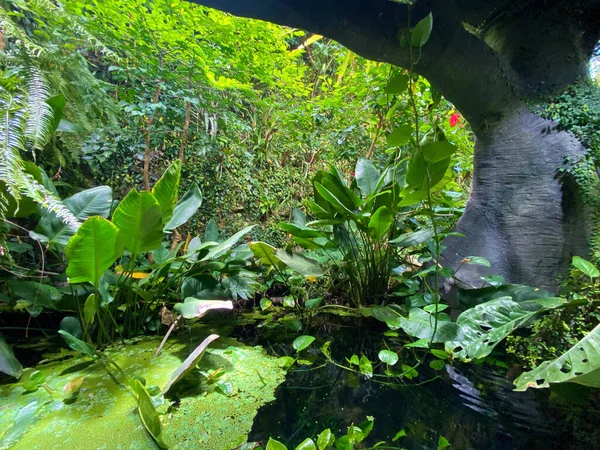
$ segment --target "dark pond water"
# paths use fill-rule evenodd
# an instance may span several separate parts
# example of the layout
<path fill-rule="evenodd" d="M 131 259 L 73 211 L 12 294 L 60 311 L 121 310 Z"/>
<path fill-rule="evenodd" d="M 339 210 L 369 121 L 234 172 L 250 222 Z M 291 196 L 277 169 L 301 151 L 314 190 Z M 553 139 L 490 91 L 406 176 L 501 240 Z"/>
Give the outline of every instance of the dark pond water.
<path fill-rule="evenodd" d="M 285 383 L 277 390 L 277 400 L 261 409 L 255 421 L 249 441 L 266 441 L 270 435 L 292 448 L 307 437 L 314 437 L 326 427 L 342 435 L 351 423 L 359 424 L 368 415 L 375 417 L 375 427 L 369 438 L 370 445 L 383 440 L 390 446 L 384 448 L 436 449 L 440 434 L 449 440 L 453 449 L 507 450 L 512 449 L 600 449 L 600 403 L 596 392 L 574 385 L 548 390 L 530 390 L 524 393 L 513 392 L 512 384 L 506 377 L 506 370 L 483 365 L 448 365 L 438 373 L 424 368 L 417 382 L 433 380 L 420 385 L 410 381 L 392 387 L 356 376 L 331 364 L 322 367 L 323 360 L 318 357 L 320 344 L 332 339 L 331 351 L 335 359 L 341 362 L 355 353 L 367 355 L 371 361 L 377 361 L 377 353 L 383 346 L 383 331 L 374 322 L 320 318 L 314 329 L 306 328 L 303 333 L 317 336 L 317 340 L 307 353 L 317 359 L 312 366 L 302 366 L 290 372 Z M 289 346 L 295 335 L 286 336 L 280 329 L 270 330 L 247 326 L 236 329 L 236 337 L 252 345 L 260 344 L 278 356 L 293 354 Z M 392 445 L 392 438 L 402 428 L 408 435 Z"/>

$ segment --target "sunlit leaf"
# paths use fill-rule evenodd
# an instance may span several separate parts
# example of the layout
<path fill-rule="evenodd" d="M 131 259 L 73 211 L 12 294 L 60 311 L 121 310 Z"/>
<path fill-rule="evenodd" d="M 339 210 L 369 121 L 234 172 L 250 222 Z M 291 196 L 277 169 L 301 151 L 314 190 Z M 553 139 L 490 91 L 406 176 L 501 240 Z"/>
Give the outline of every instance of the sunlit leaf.
<path fill-rule="evenodd" d="M 121 232 L 125 246 L 132 254 L 145 253 L 160 247 L 163 239 L 163 226 L 161 216 L 161 209 L 157 200 L 152 194 L 146 191 L 139 193 L 134 189 L 129 192 L 127 196 L 123 199 L 113 214 L 112 222 L 118 227 Z"/>
<path fill-rule="evenodd" d="M 166 170 L 160 179 L 157 181 L 152 190 L 152 194 L 160 206 L 160 212 L 163 224 L 168 224 L 171 220 L 177 199 L 180 179 L 181 168 L 181 164 L 179 160 L 175 160 Z"/>
<path fill-rule="evenodd" d="M 293 341 L 292 347 L 298 352 L 298 353 L 303 350 L 307 348 L 309 346 L 315 341 L 315 337 L 307 335 L 303 335 L 298 337 Z"/>

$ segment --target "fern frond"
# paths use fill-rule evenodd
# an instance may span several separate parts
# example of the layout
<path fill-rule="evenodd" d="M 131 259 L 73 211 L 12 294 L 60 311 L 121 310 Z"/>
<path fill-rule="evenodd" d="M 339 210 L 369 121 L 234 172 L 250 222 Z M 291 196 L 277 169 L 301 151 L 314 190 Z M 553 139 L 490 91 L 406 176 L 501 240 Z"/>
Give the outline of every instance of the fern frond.
<path fill-rule="evenodd" d="M 49 140 L 53 131 L 53 111 L 47 101 L 50 97 L 49 89 L 40 70 L 31 65 L 28 75 L 28 96 L 26 105 L 27 109 L 26 111 L 27 119 L 25 133 L 25 137 L 32 142 L 34 150 L 42 150 Z"/>
<path fill-rule="evenodd" d="M 38 57 L 45 52 L 44 48 L 31 40 L 23 30 L 13 22 L 8 12 L 2 7 L 0 7 L 0 29 L 2 29 L 4 36 L 14 41 L 17 46 L 23 48 L 30 57 Z"/>

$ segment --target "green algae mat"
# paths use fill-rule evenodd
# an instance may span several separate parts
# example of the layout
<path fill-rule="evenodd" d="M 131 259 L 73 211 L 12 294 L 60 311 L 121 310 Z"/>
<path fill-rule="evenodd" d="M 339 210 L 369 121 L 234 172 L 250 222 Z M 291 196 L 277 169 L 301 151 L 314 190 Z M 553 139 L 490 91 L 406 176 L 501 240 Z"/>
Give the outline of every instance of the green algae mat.
<path fill-rule="evenodd" d="M 91 449 L 129 450 L 158 448 L 143 426 L 137 411 L 137 401 L 118 372 L 112 367 L 63 351 L 59 361 L 49 362 L 36 367 L 45 377 L 39 388 L 33 392 L 26 390 L 26 382 L 0 386 L 0 449 L 31 450 L 74 449 Z M 229 450 L 245 442 L 257 411 L 261 406 L 273 400 L 276 387 L 284 380 L 284 362 L 267 355 L 262 348 L 245 346 L 233 339 L 221 337 L 210 345 L 198 368 L 172 389 L 160 405 L 160 395 L 155 398 L 163 429 L 162 437 L 169 449 Z M 115 345 L 104 351 L 131 377 L 143 377 L 150 392 L 157 392 L 167 384 L 173 372 L 210 332 L 206 327 L 196 327 L 191 331 L 181 331 L 178 336 L 171 338 L 159 356 L 152 358 L 160 340 L 149 338 L 134 340 L 124 345 Z M 76 394 L 68 395 L 76 386 Z M 22 379 L 27 380 L 27 373 Z"/>

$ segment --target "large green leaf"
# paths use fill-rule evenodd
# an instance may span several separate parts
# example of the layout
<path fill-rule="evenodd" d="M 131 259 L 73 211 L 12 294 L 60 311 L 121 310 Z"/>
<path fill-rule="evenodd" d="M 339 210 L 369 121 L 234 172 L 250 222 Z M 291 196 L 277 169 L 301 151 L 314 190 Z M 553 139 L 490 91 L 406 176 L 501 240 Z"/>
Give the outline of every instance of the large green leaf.
<path fill-rule="evenodd" d="M 323 272 L 321 266 L 316 260 L 307 257 L 299 253 L 287 251 L 283 249 L 278 249 L 276 252 L 276 256 L 291 269 L 303 276 L 322 276 Z"/>
<path fill-rule="evenodd" d="M 515 381 L 516 391 L 524 391 L 528 388 L 544 388 L 549 387 L 551 383 L 571 382 L 594 387 L 600 387 L 600 324 L 586 336 L 560 357 L 554 360 L 544 362 L 534 369 L 520 375 Z"/>
<path fill-rule="evenodd" d="M 553 293 L 545 290 L 522 285 L 502 285 L 498 286 L 494 286 L 478 289 L 473 289 L 459 290 L 457 295 L 459 303 L 465 309 L 502 297 L 511 297 L 513 301 L 518 303 L 530 300 L 548 298 L 552 297 Z"/>
<path fill-rule="evenodd" d="M 64 330 L 59 330 L 58 333 L 63 337 L 70 348 L 91 358 L 95 358 L 95 347 L 75 337 L 68 332 Z"/>
<path fill-rule="evenodd" d="M 204 261 L 212 259 L 217 258 L 228 252 L 233 246 L 237 244 L 239 240 L 249 233 L 256 225 L 251 226 L 247 227 L 240 231 L 221 243 L 211 248 L 206 256 L 201 260 Z"/>
<path fill-rule="evenodd" d="M 579 270 L 585 275 L 591 278 L 595 278 L 600 277 L 600 271 L 595 265 L 588 261 L 578 256 L 574 256 L 572 259 L 572 265 Z"/>
<path fill-rule="evenodd" d="M 414 47 L 420 48 L 424 46 L 428 41 L 430 37 L 432 31 L 433 25 L 433 17 L 431 12 L 427 16 L 417 23 L 413 30 L 411 34 L 411 45 Z"/>
<path fill-rule="evenodd" d="M 171 220 L 177 199 L 180 179 L 181 168 L 181 164 L 179 160 L 175 160 L 167 169 L 162 176 L 153 187 L 152 192 L 160 207 L 160 212 L 163 224 L 168 224 Z"/>
<path fill-rule="evenodd" d="M 219 234 L 217 224 L 215 220 L 214 219 L 210 219 L 206 226 L 205 233 L 205 241 L 208 242 L 219 242 Z"/>
<path fill-rule="evenodd" d="M 354 206 L 348 202 L 344 202 L 333 193 L 318 182 L 314 183 L 315 188 L 322 197 L 337 211 L 344 216 L 354 216 Z"/>
<path fill-rule="evenodd" d="M 184 195 L 176 204 L 171 218 L 164 228 L 166 230 L 172 230 L 184 224 L 193 216 L 194 216 L 202 204 L 203 198 L 202 194 L 197 184 L 193 183 L 189 190 Z"/>
<path fill-rule="evenodd" d="M 384 91 L 389 94 L 402 94 L 408 87 L 409 80 L 409 76 L 404 74 L 397 74 L 389 80 L 387 85 L 385 86 Z"/>
<path fill-rule="evenodd" d="M 280 222 L 278 225 L 281 229 L 294 236 L 306 239 L 324 237 L 328 234 L 314 229 L 308 226 L 300 226 L 290 223 Z"/>
<path fill-rule="evenodd" d="M 162 440 L 162 431 L 160 419 L 150 395 L 139 379 L 133 379 L 131 383 L 131 388 L 136 393 L 138 400 L 138 412 L 145 428 L 155 441 L 159 448 L 166 449 L 167 447 Z"/>
<path fill-rule="evenodd" d="M 14 355 L 13 351 L 8 345 L 4 339 L 4 337 L 0 336 L 0 372 L 4 373 L 18 379 L 20 378 L 23 371 L 23 367 Z"/>
<path fill-rule="evenodd" d="M 364 197 L 368 197 L 376 191 L 381 174 L 379 172 L 371 162 L 365 158 L 360 158 L 356 165 L 355 174 L 357 185 Z"/>
<path fill-rule="evenodd" d="M 394 221 L 394 216 L 391 210 L 387 206 L 382 206 L 371 216 L 368 227 L 370 236 L 379 241 L 383 236 L 390 228 Z"/>
<path fill-rule="evenodd" d="M 112 192 L 110 187 L 106 186 L 100 186 L 82 191 L 68 198 L 63 201 L 64 205 L 69 209 L 78 220 L 82 222 L 93 216 L 99 216 L 104 218 L 108 218 L 111 209 L 112 201 Z M 48 238 L 48 242 L 57 244 L 66 245 L 71 237 L 77 230 L 67 224 L 53 213 L 49 212 L 42 217 L 35 231 L 44 235 Z"/>
<path fill-rule="evenodd" d="M 173 373 L 170 380 L 162 391 L 165 395 L 170 389 L 174 385 L 184 378 L 190 371 L 194 369 L 202 358 L 208 346 L 215 340 L 219 338 L 215 333 L 207 337 L 186 359 Z"/>
<path fill-rule="evenodd" d="M 124 246 L 122 234 L 114 224 L 101 217 L 91 217 L 85 221 L 68 243 L 65 249 L 65 255 L 69 263 L 66 271 L 70 284 L 88 282 L 96 285 L 102 275 L 123 253 Z"/>
<path fill-rule="evenodd" d="M 439 141 L 426 144 L 422 148 L 423 155 L 426 161 L 431 162 L 438 162 L 445 159 L 449 157 L 456 152 L 457 148 L 452 144 L 446 141 Z"/>
<path fill-rule="evenodd" d="M 121 231 L 125 244 L 125 248 L 133 254 L 144 253 L 159 248 L 161 245 L 163 237 L 163 225 L 161 217 L 161 209 L 157 200 L 151 193 L 144 191 L 140 193 L 134 189 L 123 199 L 115 211 L 112 221 Z"/>
<path fill-rule="evenodd" d="M 281 260 L 276 256 L 277 248 L 263 242 L 250 242 L 249 247 L 252 251 L 255 257 L 259 259 L 261 263 L 267 266 L 277 266 L 281 264 Z"/>
<path fill-rule="evenodd" d="M 452 353 L 459 358 L 466 361 L 482 358 L 490 354 L 495 347 L 499 343 L 517 328 L 525 325 L 538 313 L 561 306 L 567 301 L 560 298 L 552 298 L 532 300 L 518 303 L 513 301 L 511 297 L 503 297 L 478 305 L 460 314 L 456 321 L 459 328 L 456 340 L 446 342 L 446 350 Z"/>
<path fill-rule="evenodd" d="M 444 342 L 455 339 L 457 334 L 457 325 L 444 313 L 437 313 L 437 327 L 435 316 L 419 308 L 412 308 L 409 312 L 409 318 L 401 318 L 400 326 L 406 333 L 417 338 L 429 340 L 435 342 Z"/>
<path fill-rule="evenodd" d="M 389 146 L 395 147 L 399 147 L 404 145 L 410 142 L 411 134 L 412 136 L 413 129 L 412 125 L 406 124 L 397 127 L 386 137 L 386 141 Z"/>
<path fill-rule="evenodd" d="M 208 311 L 216 309 L 233 309 L 233 305 L 231 301 L 215 300 L 202 300 L 191 297 L 187 297 L 183 303 L 176 303 L 174 308 L 179 314 L 188 319 L 199 318 L 205 315 Z"/>
<path fill-rule="evenodd" d="M 419 230 L 415 232 L 406 233 L 390 241 L 390 243 L 397 247 L 404 248 L 419 245 L 425 242 L 430 239 L 434 236 L 434 232 L 432 228 L 428 229 Z"/>

